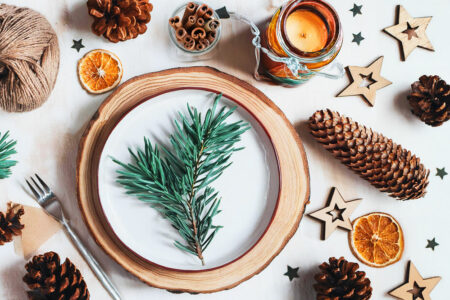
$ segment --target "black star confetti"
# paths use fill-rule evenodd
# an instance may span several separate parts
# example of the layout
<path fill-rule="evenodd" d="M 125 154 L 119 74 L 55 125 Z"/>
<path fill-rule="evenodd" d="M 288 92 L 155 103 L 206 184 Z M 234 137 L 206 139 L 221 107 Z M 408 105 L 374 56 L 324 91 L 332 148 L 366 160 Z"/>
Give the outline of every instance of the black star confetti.
<path fill-rule="evenodd" d="M 226 7 L 225 6 L 215 11 L 219 17 L 219 18 L 223 19 L 227 19 L 231 17 L 230 16 L 228 12 Z"/>
<path fill-rule="evenodd" d="M 289 266 L 287 266 L 288 271 L 283 275 L 288 276 L 290 281 L 291 281 L 295 278 L 299 278 L 298 273 L 299 268 L 298 267 L 296 268 L 292 268 Z"/>
<path fill-rule="evenodd" d="M 82 39 L 81 39 L 77 41 L 75 40 L 73 40 L 73 46 L 70 48 L 73 48 L 77 50 L 78 53 L 82 47 L 83 48 L 85 47 L 82 43 Z"/>
<path fill-rule="evenodd" d="M 449 174 L 445 171 L 445 167 L 441 169 L 437 168 L 436 167 L 437 171 L 436 176 L 438 176 L 442 179 L 445 178 L 443 177 Z"/>
<path fill-rule="evenodd" d="M 353 42 L 357 43 L 358 47 L 360 45 L 361 41 L 365 39 L 361 34 L 361 32 L 357 33 L 359 34 L 353 34 L 353 38 L 352 42 Z"/>
<path fill-rule="evenodd" d="M 362 16 L 361 7 L 362 9 L 362 5 L 359 5 L 359 6 L 355 4 L 354 4 L 353 8 L 349 10 L 353 13 L 353 16 L 354 18 L 357 14 L 361 14 Z"/>
<path fill-rule="evenodd" d="M 428 240 L 427 239 L 428 243 L 426 247 L 427 248 L 431 248 L 434 252 L 434 248 L 439 245 L 435 240 L 435 238 L 431 239 L 433 240 Z"/>

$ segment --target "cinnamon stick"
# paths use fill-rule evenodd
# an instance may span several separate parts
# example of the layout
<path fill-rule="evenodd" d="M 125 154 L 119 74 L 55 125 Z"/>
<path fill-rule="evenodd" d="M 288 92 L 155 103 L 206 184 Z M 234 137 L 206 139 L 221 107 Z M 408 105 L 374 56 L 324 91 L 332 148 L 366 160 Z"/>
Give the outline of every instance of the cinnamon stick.
<path fill-rule="evenodd" d="M 183 41 L 187 34 L 187 31 L 183 28 L 181 27 L 176 30 L 176 37 L 178 41 Z"/>
<path fill-rule="evenodd" d="M 206 48 L 204 44 L 198 43 L 197 43 L 195 47 L 195 48 L 197 51 L 201 51 L 205 49 Z"/>
<path fill-rule="evenodd" d="M 199 6 L 196 12 L 196 14 L 198 18 L 203 17 L 208 10 L 209 9 L 208 5 L 204 4 L 203 4 Z"/>
<path fill-rule="evenodd" d="M 209 7 L 208 9 L 203 16 L 204 19 L 206 20 L 210 20 L 213 16 L 214 11 L 213 9 Z"/>
<path fill-rule="evenodd" d="M 191 35 L 194 40 L 204 39 L 206 36 L 206 32 L 204 28 L 200 27 L 196 27 L 196 28 L 192 30 Z"/>
<path fill-rule="evenodd" d="M 170 19 L 169 18 L 169 23 L 171 27 L 175 29 L 175 30 L 181 27 L 182 25 L 181 21 L 179 16 L 176 16 L 174 17 Z"/>
<path fill-rule="evenodd" d="M 204 27 L 207 32 L 209 32 L 214 31 L 215 32 L 220 25 L 220 23 L 219 21 L 214 19 L 209 19 L 211 20 L 207 21 Z"/>
<path fill-rule="evenodd" d="M 193 2 L 189 2 L 186 7 L 182 20 L 181 19 L 182 25 L 185 25 L 187 23 L 189 16 L 194 15 L 198 7 L 198 5 Z"/>
<path fill-rule="evenodd" d="M 205 48 L 208 48 L 210 45 L 210 41 L 208 39 L 204 38 L 200 40 L 199 39 L 199 43 L 205 46 Z"/>
<path fill-rule="evenodd" d="M 207 36 L 207 40 L 211 43 L 209 44 L 212 44 L 216 38 L 216 32 L 210 31 L 212 32 L 208 32 Z"/>
<path fill-rule="evenodd" d="M 205 21 L 204 19 L 200 17 L 200 18 L 197 19 L 195 26 L 198 27 L 204 27 L 205 25 Z"/>
<path fill-rule="evenodd" d="M 189 35 L 186 35 L 184 39 L 183 44 L 184 48 L 188 50 L 193 50 L 195 49 L 196 43 L 194 39 Z"/>
<path fill-rule="evenodd" d="M 185 29 L 188 30 L 195 26 L 195 25 L 197 21 L 197 17 L 196 15 L 192 15 L 190 16 L 189 16 L 187 21 L 185 25 Z"/>

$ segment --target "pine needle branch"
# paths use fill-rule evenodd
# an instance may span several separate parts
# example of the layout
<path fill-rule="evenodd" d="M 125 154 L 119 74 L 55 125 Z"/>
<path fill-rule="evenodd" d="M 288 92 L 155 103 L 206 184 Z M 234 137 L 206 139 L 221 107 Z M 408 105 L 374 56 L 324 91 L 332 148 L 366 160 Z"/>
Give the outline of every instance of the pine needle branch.
<path fill-rule="evenodd" d="M 222 95 L 217 95 L 213 107 L 207 111 L 204 117 L 196 109 L 187 105 L 187 114 L 179 113 L 179 120 L 174 122 L 175 131 L 170 138 L 171 148 L 154 145 L 144 137 L 144 148 L 135 151 L 128 149 L 133 159 L 133 163 L 125 163 L 112 159 L 121 167 L 117 182 L 124 186 L 128 193 L 149 204 L 160 212 L 164 217 L 168 219 L 185 242 L 174 241 L 174 245 L 181 250 L 197 256 L 204 266 L 204 258 L 203 254 L 222 226 L 213 225 L 213 218 L 220 213 L 220 199 L 217 192 L 211 185 L 231 164 L 230 159 L 233 153 L 242 149 L 234 147 L 241 139 L 241 135 L 251 127 L 243 121 L 228 124 L 226 120 L 235 112 L 235 107 L 228 110 L 224 107 L 216 110 Z"/>
<path fill-rule="evenodd" d="M 11 155 L 15 154 L 17 153 L 15 149 L 14 148 L 17 142 L 13 140 L 8 140 L 9 136 L 9 131 L 8 131 L 3 135 L 0 132 L 0 179 L 3 179 L 8 178 L 11 174 L 11 168 L 17 164 L 17 161 L 12 160 L 10 159 Z"/>

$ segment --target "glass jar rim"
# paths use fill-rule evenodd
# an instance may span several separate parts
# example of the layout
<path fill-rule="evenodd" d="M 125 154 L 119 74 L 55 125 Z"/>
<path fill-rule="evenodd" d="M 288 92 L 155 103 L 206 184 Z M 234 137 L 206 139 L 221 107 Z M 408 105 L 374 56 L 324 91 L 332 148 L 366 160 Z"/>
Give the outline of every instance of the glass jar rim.
<path fill-rule="evenodd" d="M 343 41 L 343 37 L 342 26 L 338 15 L 334 8 L 327 2 L 322 0 L 292 0 L 285 4 L 279 9 L 279 13 L 278 18 L 276 25 L 276 34 L 281 46 L 286 53 L 291 57 L 295 58 L 302 62 L 310 63 L 314 63 L 319 62 L 325 60 L 329 57 L 333 56 L 336 52 L 341 46 Z M 289 48 L 287 44 L 288 42 L 283 34 L 284 27 L 282 28 L 284 21 L 288 16 L 287 12 L 290 12 L 290 8 L 293 6 L 306 1 L 309 2 L 315 2 L 319 3 L 327 8 L 331 13 L 334 19 L 335 23 L 337 27 L 336 32 L 336 36 L 328 43 L 326 47 L 316 52 L 320 52 L 324 49 L 329 48 L 328 50 L 321 54 L 317 56 L 312 57 L 308 57 L 302 56 L 294 52 Z M 306 53 L 317 53 L 315 52 L 303 52 Z"/>
<path fill-rule="evenodd" d="M 220 22 L 218 27 L 216 31 L 216 38 L 211 45 L 203 50 L 188 50 L 181 45 L 176 38 L 175 29 L 170 26 L 170 23 L 168 26 L 170 39 L 176 47 L 185 53 L 192 55 L 200 55 L 208 53 L 213 50 L 218 43 L 220 39 L 221 35 L 222 23 Z M 172 17 L 179 16 L 181 13 L 186 7 L 188 3 L 186 3 L 182 5 L 175 9 L 171 16 Z M 213 10 L 213 18 L 217 20 L 220 20 L 220 18 L 218 14 L 217 14 L 215 10 Z M 193 1 L 193 3 L 198 4 L 196 5 L 200 5 L 203 3 Z"/>

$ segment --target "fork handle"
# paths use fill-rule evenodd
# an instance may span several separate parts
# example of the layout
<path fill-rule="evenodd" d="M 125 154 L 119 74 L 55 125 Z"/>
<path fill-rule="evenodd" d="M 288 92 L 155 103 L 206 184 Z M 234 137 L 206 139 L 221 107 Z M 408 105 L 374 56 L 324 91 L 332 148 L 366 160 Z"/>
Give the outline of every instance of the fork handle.
<path fill-rule="evenodd" d="M 97 277 L 101 283 L 105 288 L 114 300 L 121 300 L 121 297 L 117 289 L 106 274 L 97 261 L 83 244 L 77 235 L 72 229 L 65 219 L 64 221 L 61 222 L 66 231 L 77 248 L 83 257 Z"/>

